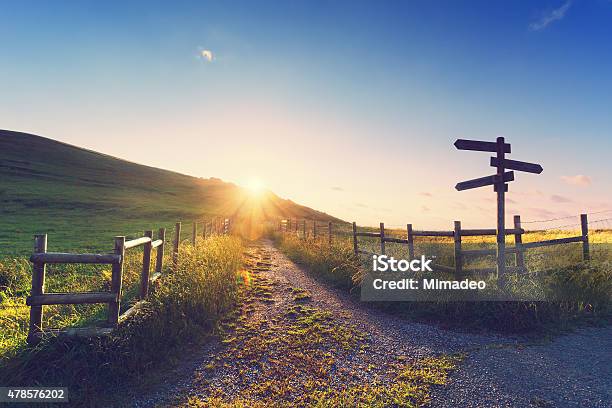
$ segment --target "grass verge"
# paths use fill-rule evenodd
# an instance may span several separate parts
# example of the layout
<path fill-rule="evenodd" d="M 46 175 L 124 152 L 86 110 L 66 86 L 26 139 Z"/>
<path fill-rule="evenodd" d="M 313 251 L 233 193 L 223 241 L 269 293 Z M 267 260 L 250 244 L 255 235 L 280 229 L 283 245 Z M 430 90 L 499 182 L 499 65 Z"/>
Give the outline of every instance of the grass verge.
<path fill-rule="evenodd" d="M 234 304 L 239 281 L 237 272 L 242 266 L 243 247 L 240 240 L 234 237 L 220 236 L 198 241 L 195 246 L 187 244 L 182 246 L 178 266 L 175 270 L 164 275 L 158 282 L 145 306 L 131 319 L 120 327 L 110 336 L 92 339 L 60 337 L 47 339 L 34 348 L 25 347 L 22 342 L 12 347 L 0 360 L 0 384 L 7 386 L 63 386 L 69 388 L 72 406 L 105 406 L 110 392 L 142 376 L 146 372 L 161 366 L 180 350 L 180 346 L 201 339 Z"/>
<path fill-rule="evenodd" d="M 372 302 L 373 306 L 379 307 L 393 313 L 420 320 L 433 321 L 448 327 L 479 330 L 488 329 L 505 332 L 520 332 L 565 329 L 579 323 L 608 324 L 611 316 L 612 284 L 612 260 L 597 259 L 592 261 L 575 263 L 568 266 L 555 266 L 546 271 L 545 285 L 560 298 L 566 297 L 572 301 L 536 302 L 502 301 L 490 302 L 483 301 L 473 302 L 443 301 L 397 302 Z M 336 286 L 340 286 L 358 294 L 362 274 L 367 267 L 360 258 L 354 255 L 351 240 L 335 240 L 330 247 L 326 240 L 301 239 L 295 236 L 274 234 L 273 237 L 277 246 L 293 261 L 306 267 L 310 273 Z M 542 258 L 537 253 L 535 259 Z"/>

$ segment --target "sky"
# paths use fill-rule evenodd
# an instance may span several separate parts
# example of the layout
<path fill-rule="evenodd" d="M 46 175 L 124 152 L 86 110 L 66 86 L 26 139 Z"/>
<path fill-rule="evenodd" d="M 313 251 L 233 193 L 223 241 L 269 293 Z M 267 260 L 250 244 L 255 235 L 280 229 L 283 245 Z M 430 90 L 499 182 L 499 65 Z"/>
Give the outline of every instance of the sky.
<path fill-rule="evenodd" d="M 461 220 L 464 227 L 491 227 L 495 221 L 495 196 L 491 187 L 459 192 L 453 188 L 457 182 L 494 173 L 487 153 L 459 151 L 452 146 L 456 138 L 491 140 L 503 135 L 512 146 L 511 159 L 540 163 L 545 170 L 541 175 L 517 174 L 509 189 L 506 215 L 521 214 L 523 220 L 543 220 L 580 214 L 612 210 L 612 40 L 612 0 L 474 1 L 388 1 L 168 2 L 0 1 L 0 128 L 30 132 L 137 162 L 203 177 L 214 177 L 244 185 L 256 179 L 281 196 L 362 225 L 414 223 L 415 228 L 452 228 L 452 220 Z M 577 217 L 559 223 L 579 222 Z"/>

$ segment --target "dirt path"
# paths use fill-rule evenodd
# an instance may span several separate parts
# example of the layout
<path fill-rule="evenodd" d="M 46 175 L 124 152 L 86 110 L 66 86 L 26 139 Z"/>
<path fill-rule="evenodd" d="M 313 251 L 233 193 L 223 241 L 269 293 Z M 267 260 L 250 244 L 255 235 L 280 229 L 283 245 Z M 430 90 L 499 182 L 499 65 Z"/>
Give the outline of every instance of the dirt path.
<path fill-rule="evenodd" d="M 219 341 L 211 343 L 168 375 L 154 394 L 130 402 L 130 406 L 142 407 L 168 405 L 218 406 L 221 402 L 247 406 L 270 406 L 279 400 L 283 406 L 301 406 L 321 403 L 325 406 L 353 406 L 359 402 L 369 405 L 391 400 L 419 405 L 429 403 L 433 406 L 508 407 L 554 407 L 577 406 L 611 407 L 611 333 L 610 329 L 596 329 L 562 337 L 547 345 L 525 346 L 525 340 L 517 337 L 464 334 L 406 321 L 369 308 L 341 291 L 336 291 L 315 280 L 272 246 L 270 242 L 264 241 L 251 249 L 245 280 L 249 283 L 236 316 L 224 323 L 224 332 Z"/>

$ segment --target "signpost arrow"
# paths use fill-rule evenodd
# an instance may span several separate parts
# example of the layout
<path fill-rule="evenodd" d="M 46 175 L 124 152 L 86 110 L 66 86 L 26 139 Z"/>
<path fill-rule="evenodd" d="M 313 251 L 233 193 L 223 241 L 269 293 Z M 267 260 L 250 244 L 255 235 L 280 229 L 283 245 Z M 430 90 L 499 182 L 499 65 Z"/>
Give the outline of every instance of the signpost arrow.
<path fill-rule="evenodd" d="M 456 184 L 455 188 L 459 191 L 481 187 L 498 183 L 502 183 L 512 181 L 514 180 L 514 172 L 510 171 L 503 174 L 503 178 L 497 175 L 493 175 L 461 182 Z"/>
<path fill-rule="evenodd" d="M 538 174 L 542 173 L 543 169 L 541 165 L 537 164 L 519 161 L 507 159 L 504 159 L 502 165 L 503 163 L 504 168 L 514 170 L 521 171 Z M 498 167 L 500 161 L 495 157 L 491 157 L 490 166 L 494 167 Z"/>
<path fill-rule="evenodd" d="M 494 185 L 494 190 L 497 196 L 497 228 L 496 235 L 497 249 L 496 253 L 497 261 L 497 271 L 500 287 L 505 286 L 505 265 L 506 261 L 505 238 L 505 194 L 508 190 L 507 182 L 514 180 L 514 172 L 505 170 L 514 170 L 540 174 L 543 170 L 541 166 L 537 164 L 506 159 L 504 154 L 511 153 L 511 148 L 510 144 L 506 143 L 504 137 L 497 137 L 496 142 L 491 142 L 461 139 L 457 139 L 454 144 L 457 149 L 490 152 L 496 153 L 490 160 L 490 165 L 496 168 L 497 173 L 493 175 L 466 181 L 456 184 L 455 189 L 460 191 L 490 185 Z"/>
<path fill-rule="evenodd" d="M 457 139 L 454 145 L 457 149 L 462 150 L 482 151 L 489 152 L 497 152 L 498 144 L 494 142 L 490 142 L 473 140 L 461 139 Z M 511 153 L 511 145 L 507 143 L 503 143 L 503 153 Z"/>

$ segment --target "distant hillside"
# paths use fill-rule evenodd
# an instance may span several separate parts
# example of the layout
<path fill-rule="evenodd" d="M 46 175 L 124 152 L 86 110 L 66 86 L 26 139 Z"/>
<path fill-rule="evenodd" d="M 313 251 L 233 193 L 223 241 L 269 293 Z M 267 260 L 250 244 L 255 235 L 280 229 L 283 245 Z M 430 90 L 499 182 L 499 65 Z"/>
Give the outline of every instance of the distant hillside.
<path fill-rule="evenodd" d="M 169 225 L 177 220 L 185 221 L 218 215 L 258 221 L 289 217 L 325 220 L 337 220 L 329 215 L 281 198 L 269 191 L 256 198 L 243 188 L 214 178 L 204 179 L 134 163 L 31 134 L 0 130 L 0 254 L 28 252 L 31 247 L 33 233 L 48 232 L 50 250 L 99 249 L 109 249 L 112 235 L 135 234 L 140 231 Z"/>

